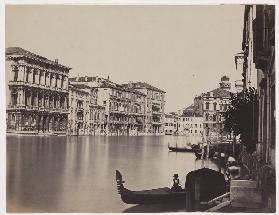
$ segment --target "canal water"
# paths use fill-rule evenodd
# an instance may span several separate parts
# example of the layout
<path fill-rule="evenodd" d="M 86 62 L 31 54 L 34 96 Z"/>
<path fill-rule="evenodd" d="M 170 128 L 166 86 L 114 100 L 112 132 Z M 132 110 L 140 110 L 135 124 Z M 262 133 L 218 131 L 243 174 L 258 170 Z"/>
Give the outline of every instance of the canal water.
<path fill-rule="evenodd" d="M 186 174 L 191 171 L 203 167 L 218 169 L 216 165 L 208 161 L 196 160 L 194 153 L 183 153 L 169 152 L 168 143 L 173 145 L 179 142 L 187 141 L 187 137 L 163 136 L 123 137 L 105 137 L 101 136 L 91 137 L 85 136 L 75 137 L 55 136 L 51 137 L 7 136 L 7 160 L 6 164 L 7 212 L 132 212 L 159 212 L 182 211 L 184 208 L 175 208 L 164 205 L 134 206 L 123 203 L 117 191 L 115 177 L 115 169 L 122 173 L 126 188 L 133 190 L 149 189 L 170 186 L 173 174 L 178 173 L 184 188 Z"/>

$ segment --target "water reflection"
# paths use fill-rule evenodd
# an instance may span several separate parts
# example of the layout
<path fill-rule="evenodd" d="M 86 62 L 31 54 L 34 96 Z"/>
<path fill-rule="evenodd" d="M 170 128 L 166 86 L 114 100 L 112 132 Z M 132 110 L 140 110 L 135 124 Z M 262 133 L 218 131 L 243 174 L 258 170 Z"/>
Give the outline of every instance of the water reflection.
<path fill-rule="evenodd" d="M 14 212 L 127 212 L 157 212 L 180 211 L 180 208 L 155 205 L 151 206 L 134 206 L 123 203 L 116 191 L 115 174 L 116 169 L 121 171 L 128 187 L 132 190 L 155 188 L 169 186 L 173 173 L 179 173 L 182 184 L 185 184 L 185 176 L 190 171 L 206 166 L 218 170 L 214 164 L 207 162 L 203 164 L 200 160 L 196 161 L 194 153 L 177 153 L 168 151 L 168 142 L 175 142 L 177 138 L 172 136 L 152 137 L 27 137 L 7 136 L 7 212 Z"/>

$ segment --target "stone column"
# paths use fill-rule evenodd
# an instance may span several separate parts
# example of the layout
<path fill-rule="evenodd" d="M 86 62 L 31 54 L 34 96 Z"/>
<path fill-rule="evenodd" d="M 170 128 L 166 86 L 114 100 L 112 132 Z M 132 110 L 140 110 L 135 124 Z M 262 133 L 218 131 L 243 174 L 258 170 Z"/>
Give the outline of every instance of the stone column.
<path fill-rule="evenodd" d="M 61 89 L 64 89 L 65 76 L 62 75 L 61 78 Z"/>
<path fill-rule="evenodd" d="M 64 89 L 68 90 L 68 77 L 65 77 L 65 86 L 64 84 L 65 88 Z"/>
<path fill-rule="evenodd" d="M 59 75 L 58 74 L 57 83 L 57 88 L 61 88 L 61 78 L 63 78 Z"/>

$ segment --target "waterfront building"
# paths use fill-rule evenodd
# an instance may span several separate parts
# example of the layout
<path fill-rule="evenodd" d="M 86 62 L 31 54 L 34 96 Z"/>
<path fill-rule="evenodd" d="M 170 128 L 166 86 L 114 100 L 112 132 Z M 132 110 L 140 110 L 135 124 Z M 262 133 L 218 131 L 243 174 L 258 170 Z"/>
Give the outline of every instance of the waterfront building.
<path fill-rule="evenodd" d="M 7 106 L 6 108 L 7 116 L 6 120 L 7 130 L 8 133 L 14 133 L 37 134 L 41 133 L 46 134 L 66 134 L 68 113 L 68 79 L 70 68 L 66 66 L 59 64 L 57 59 L 53 61 L 46 58 L 23 49 L 19 47 L 10 47 L 6 49 L 6 54 L 5 58 L 6 62 L 6 81 L 7 85 L 6 102 Z"/>
<path fill-rule="evenodd" d="M 226 76 L 222 76 L 219 88 L 213 90 L 202 94 L 194 98 L 194 112 L 199 115 L 203 116 L 203 126 L 204 130 L 203 135 L 209 137 L 212 141 L 218 139 L 219 134 L 223 132 L 224 122 L 224 118 L 223 114 L 228 108 L 230 104 L 230 91 L 231 85 L 229 81 L 230 79 Z"/>
<path fill-rule="evenodd" d="M 173 113 L 168 113 L 170 114 L 165 114 L 165 118 L 164 116 L 165 122 L 164 129 L 165 135 L 173 135 L 177 133 L 178 125 L 178 115 Z"/>
<path fill-rule="evenodd" d="M 69 101 L 70 109 L 68 129 L 68 135 L 104 135 L 105 115 L 105 111 L 103 106 L 97 104 L 97 96 L 98 88 L 93 88 L 88 86 L 84 84 L 74 83 L 69 83 Z"/>
<path fill-rule="evenodd" d="M 88 135 L 89 133 L 89 94 L 90 90 L 88 89 L 83 89 L 77 85 L 71 84 L 70 82 L 69 87 L 69 105 L 70 107 L 68 121 L 68 132 L 66 132 L 70 135 Z"/>
<path fill-rule="evenodd" d="M 103 126 L 101 124 L 101 133 L 107 135 L 128 135 L 126 136 L 135 135 L 144 135 L 145 105 L 145 94 L 126 85 L 120 85 L 113 82 L 108 79 L 101 78 L 97 77 L 79 77 L 77 78 L 70 78 L 71 82 L 77 84 L 77 83 L 86 85 L 91 88 L 95 90 L 96 96 L 95 95 L 96 104 L 104 115 Z"/>
<path fill-rule="evenodd" d="M 258 119 L 254 121 L 255 125 L 255 128 L 258 128 L 257 135 L 256 139 L 257 143 L 256 157 L 245 155 L 247 156 L 242 156 L 242 162 L 247 165 L 250 171 L 256 173 L 253 179 L 257 180 L 260 188 L 263 192 L 263 197 L 265 206 L 275 211 L 276 206 L 275 179 L 275 161 L 276 135 L 275 90 L 275 6 L 271 5 L 245 5 L 244 19 L 243 40 L 242 47 L 245 54 L 244 58 L 245 64 L 243 71 L 244 77 L 251 76 L 257 77 L 256 82 L 256 86 L 258 93 L 258 108 L 254 108 L 259 112 L 255 112 L 255 116 L 258 116 Z M 254 66 L 258 70 L 254 71 Z"/>
<path fill-rule="evenodd" d="M 203 136 L 203 116 L 200 114 L 195 112 L 194 109 L 194 105 L 191 105 L 183 110 L 183 114 L 178 117 L 178 134 L 181 135 Z"/>
<path fill-rule="evenodd" d="M 141 92 L 145 95 L 145 133 L 148 134 L 163 135 L 164 133 L 164 124 L 165 118 L 164 120 L 165 102 L 165 91 L 162 90 L 147 83 L 143 82 L 129 82 L 131 83 L 125 85 L 129 87 L 137 90 Z"/>
<path fill-rule="evenodd" d="M 99 89 L 95 87 L 91 87 L 89 97 L 90 95 L 89 110 L 89 115 L 90 113 L 89 121 L 90 129 L 89 134 L 92 135 L 104 135 L 105 133 L 105 107 L 102 105 L 98 105 L 98 93 Z"/>

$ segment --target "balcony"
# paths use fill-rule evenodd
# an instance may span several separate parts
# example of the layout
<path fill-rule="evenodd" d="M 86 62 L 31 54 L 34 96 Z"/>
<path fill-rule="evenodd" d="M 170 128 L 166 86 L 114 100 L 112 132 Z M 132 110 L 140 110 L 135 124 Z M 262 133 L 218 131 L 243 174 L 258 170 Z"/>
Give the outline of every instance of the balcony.
<path fill-rule="evenodd" d="M 77 112 L 83 112 L 84 110 L 84 108 L 82 107 L 77 107 Z"/>
<path fill-rule="evenodd" d="M 159 121 L 155 120 L 157 121 L 152 120 L 152 124 L 156 125 L 160 125 L 164 123 L 161 121 Z"/>
<path fill-rule="evenodd" d="M 63 92 L 68 92 L 68 90 L 66 89 L 64 89 L 52 86 L 46 85 L 35 83 L 26 82 L 20 81 L 10 81 L 8 85 L 11 86 L 24 86 L 36 88 L 45 89 L 54 91 Z"/>
<path fill-rule="evenodd" d="M 164 113 L 162 111 L 152 110 L 152 114 L 155 115 L 162 115 Z"/>
<path fill-rule="evenodd" d="M 13 105 L 9 105 L 7 106 L 7 110 L 25 110 L 26 109 L 25 105 L 22 105 L 17 104 Z"/>
<path fill-rule="evenodd" d="M 83 122 L 83 117 L 78 117 L 76 121 L 79 122 Z"/>

